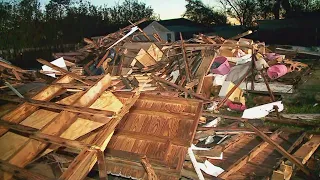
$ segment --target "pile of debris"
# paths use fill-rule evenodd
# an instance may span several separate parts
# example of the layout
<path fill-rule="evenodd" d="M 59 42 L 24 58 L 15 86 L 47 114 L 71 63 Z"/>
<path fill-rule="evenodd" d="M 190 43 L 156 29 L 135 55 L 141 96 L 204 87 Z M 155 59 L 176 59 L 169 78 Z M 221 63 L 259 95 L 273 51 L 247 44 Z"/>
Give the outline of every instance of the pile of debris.
<path fill-rule="evenodd" d="M 224 179 L 261 179 L 266 176 L 275 179 L 290 179 L 295 169 L 300 169 L 306 177 L 314 177 L 313 171 L 305 163 L 316 160 L 312 156 L 320 144 L 320 136 L 293 130 L 264 126 L 261 117 L 266 121 L 319 127 L 319 125 L 309 121 L 301 121 L 282 117 L 280 113 L 284 108 L 283 103 L 276 98 L 276 94 L 293 93 L 294 85 L 292 79 L 298 79 L 309 71 L 308 65 L 293 61 L 284 55 L 273 53 L 262 43 L 243 38 L 241 35 L 227 40 L 216 36 L 211 37 L 201 34 L 185 41 L 180 33 L 180 41 L 171 43 L 163 42 L 158 33 L 151 36 L 144 33 L 138 26 L 142 20 L 116 32 L 95 40 L 84 38 L 86 46 L 74 52 L 54 53 L 55 60 L 51 62 L 41 59 L 37 61 L 43 65 L 40 71 L 24 70 L 4 61 L 0 61 L 1 80 L 3 81 L 1 100 L 7 103 L 1 107 L 0 134 L 0 174 L 3 179 L 19 178 L 34 179 L 83 179 L 91 177 L 106 179 L 108 174 L 137 179 L 177 179 L 181 178 L 202 179 L 217 177 Z M 254 105 L 249 103 L 251 92 L 270 95 L 253 99 Z M 242 114 L 242 116 L 229 116 L 226 112 Z"/>

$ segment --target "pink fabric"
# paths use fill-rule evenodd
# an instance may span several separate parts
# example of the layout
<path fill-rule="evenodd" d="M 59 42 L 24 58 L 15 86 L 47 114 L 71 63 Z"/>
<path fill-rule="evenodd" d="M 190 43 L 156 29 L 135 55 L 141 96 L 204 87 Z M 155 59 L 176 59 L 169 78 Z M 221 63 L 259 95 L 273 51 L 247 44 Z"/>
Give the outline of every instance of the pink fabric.
<path fill-rule="evenodd" d="M 228 100 L 226 103 L 226 104 L 230 109 L 238 111 L 244 111 L 246 108 L 246 106 L 242 104 L 238 104 L 231 102 L 233 101 Z"/>
<path fill-rule="evenodd" d="M 271 61 L 276 59 L 282 56 L 278 55 L 280 54 L 272 53 L 267 53 L 265 54 L 267 59 Z"/>
<path fill-rule="evenodd" d="M 287 72 L 287 67 L 284 65 L 276 65 L 269 67 L 267 71 L 267 73 L 269 77 L 269 78 L 274 79 L 276 79 L 286 74 Z"/>
<path fill-rule="evenodd" d="M 222 57 L 216 57 L 214 60 L 214 62 L 222 63 L 221 64 L 219 67 L 212 69 L 211 70 L 212 73 L 217 74 L 224 75 L 229 73 L 230 71 L 230 66 L 226 57 L 220 56 Z"/>

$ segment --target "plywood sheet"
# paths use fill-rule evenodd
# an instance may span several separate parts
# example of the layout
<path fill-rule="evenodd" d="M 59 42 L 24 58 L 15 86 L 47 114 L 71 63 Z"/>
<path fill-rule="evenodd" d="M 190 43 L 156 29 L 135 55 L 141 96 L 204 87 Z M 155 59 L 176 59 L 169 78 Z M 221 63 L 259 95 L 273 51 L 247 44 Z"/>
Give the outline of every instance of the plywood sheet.
<path fill-rule="evenodd" d="M 150 65 L 154 65 L 156 64 L 156 60 L 148 53 L 143 49 L 141 49 L 135 58 L 138 61 L 145 67 L 152 66 Z"/>
<path fill-rule="evenodd" d="M 197 126 L 202 103 L 200 101 L 196 101 L 180 98 L 165 98 L 162 96 L 141 94 L 139 99 L 130 111 L 128 115 L 123 118 L 116 128 L 116 130 L 107 147 L 106 154 L 117 158 L 129 160 L 133 163 L 136 159 L 133 157 L 139 157 L 146 155 L 154 166 L 163 166 L 165 167 L 163 171 L 170 171 L 170 168 L 180 171 L 188 148 L 189 147 L 194 135 L 194 131 Z M 109 165 L 107 169 L 116 174 L 126 172 L 125 174 L 133 177 L 138 178 L 145 174 L 145 172 L 121 165 Z M 117 93 L 115 94 L 121 101 L 125 102 L 129 95 L 125 93 Z M 167 179 L 171 178 L 175 179 L 176 177 L 168 175 Z"/>

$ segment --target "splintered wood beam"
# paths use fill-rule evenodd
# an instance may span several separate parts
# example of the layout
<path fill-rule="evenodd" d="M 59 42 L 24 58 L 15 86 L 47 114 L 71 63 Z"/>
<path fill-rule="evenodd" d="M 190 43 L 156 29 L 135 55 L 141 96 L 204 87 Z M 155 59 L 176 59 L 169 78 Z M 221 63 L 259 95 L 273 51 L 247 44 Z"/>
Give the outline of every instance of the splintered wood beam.
<path fill-rule="evenodd" d="M 278 144 L 275 142 L 269 137 L 265 134 L 259 130 L 254 126 L 250 123 L 246 121 L 245 120 L 245 125 L 251 129 L 256 132 L 256 134 L 271 145 L 280 153 L 289 160 L 296 165 L 297 165 L 298 168 L 303 171 L 306 175 L 310 176 L 311 174 L 309 170 L 295 157 L 293 156 L 284 149 Z"/>
<path fill-rule="evenodd" d="M 191 73 L 188 63 L 188 61 L 185 48 L 181 32 L 180 33 L 181 48 L 182 50 L 183 58 L 185 66 L 186 75 L 188 83 L 189 82 L 191 82 Z"/>
<path fill-rule="evenodd" d="M 8 69 L 15 70 L 13 71 L 24 73 L 29 72 L 26 70 L 24 70 L 18 67 L 11 64 L 8 64 L 4 62 L 0 61 L 0 66 L 4 67 Z"/>
<path fill-rule="evenodd" d="M 220 175 L 218 176 L 221 177 L 223 179 L 227 179 L 228 177 L 239 170 L 250 161 L 266 148 L 269 144 L 268 142 L 262 142 L 253 149 L 246 155 L 241 158 L 234 163 L 225 171 Z M 276 138 L 281 132 L 282 131 L 276 131 L 269 137 L 272 139 Z"/>
<path fill-rule="evenodd" d="M 91 149 L 91 145 L 86 144 L 79 141 L 72 140 L 63 138 L 56 136 L 45 134 L 40 132 L 38 129 L 27 126 L 26 126 L 19 124 L 11 123 L 0 119 L 0 126 L 2 126 L 15 131 L 14 132 L 14 133 L 18 132 L 17 134 L 33 139 L 41 141 L 46 143 L 50 143 L 58 145 L 63 147 L 67 147 L 81 150 L 87 148 Z"/>
<path fill-rule="evenodd" d="M 141 158 L 141 162 L 146 171 L 148 176 L 148 180 L 158 180 L 158 178 L 155 172 L 146 156 L 144 156 Z"/>
<path fill-rule="evenodd" d="M 207 99 L 200 95 L 193 92 L 194 91 L 188 90 L 186 89 L 181 86 L 177 85 L 166 80 L 162 78 L 156 77 L 158 76 L 151 75 L 152 78 L 155 79 L 155 80 L 168 85 L 173 87 L 177 89 L 187 93 L 190 94 L 190 95 L 202 100 L 207 101 L 212 101 L 208 99 Z"/>
<path fill-rule="evenodd" d="M 17 71 L 13 69 L 12 72 L 18 81 L 21 81 L 22 80 L 20 76 Z"/>
<path fill-rule="evenodd" d="M 295 157 L 303 163 L 301 164 L 304 164 L 309 160 L 313 153 L 317 150 L 320 145 L 320 135 L 313 135 L 309 141 L 308 141 L 299 148 L 293 155 Z"/>
<path fill-rule="evenodd" d="M 2 119 L 9 122 L 18 123 L 22 122 L 22 121 L 33 113 L 38 109 L 38 106 L 35 106 L 27 103 L 23 103 L 14 110 L 7 114 L 2 117 Z M 50 85 L 44 88 L 44 89 L 34 96 L 31 98 L 34 100 L 48 101 L 50 100 L 59 94 L 65 89 L 61 87 L 58 86 Z M 67 75 L 65 75 L 61 77 L 54 81 L 56 83 L 70 83 L 74 79 Z M 0 128 L 0 136 L 1 136 L 7 132 L 7 128 Z"/>
<path fill-rule="evenodd" d="M 232 37 L 228 39 L 235 40 L 248 35 L 254 32 L 252 30 L 248 30 L 248 31 L 241 33 L 233 37 Z"/>
<path fill-rule="evenodd" d="M 77 113 L 89 115 L 98 116 L 101 118 L 111 118 L 115 113 L 115 112 L 103 110 L 89 108 L 87 107 L 79 107 L 70 105 L 58 104 L 53 102 L 49 102 L 36 100 L 31 99 L 21 98 L 12 97 L 4 95 L 0 95 L 0 99 L 12 102 L 22 102 L 30 104 L 36 106 L 54 109 L 67 111 Z"/>
<path fill-rule="evenodd" d="M 110 50 L 107 50 L 107 51 L 100 61 L 98 63 L 96 66 L 96 68 L 100 68 L 100 67 L 107 58 L 110 52 Z"/>
<path fill-rule="evenodd" d="M 94 83 L 94 82 L 87 80 L 81 78 L 81 77 L 74 73 L 68 71 L 53 64 L 52 64 L 49 62 L 45 60 L 41 59 L 37 59 L 38 62 L 42 64 L 46 65 L 53 69 L 58 71 L 64 74 L 66 74 L 75 79 L 87 85 L 93 85 Z"/>
<path fill-rule="evenodd" d="M 303 133 L 290 147 L 287 151 L 289 153 L 291 153 L 297 146 L 301 144 L 305 137 L 306 137 L 307 133 Z M 277 161 L 276 165 L 274 167 L 275 170 L 272 172 L 275 172 L 279 167 L 284 160 L 286 158 L 282 157 L 281 158 L 281 159 Z"/>
<path fill-rule="evenodd" d="M 108 178 L 106 164 L 105 159 L 104 152 L 99 149 L 98 148 L 96 152 L 97 156 L 97 159 L 99 172 L 99 176 L 100 180 L 107 180 Z"/>
<path fill-rule="evenodd" d="M 69 166 L 67 170 L 61 175 L 59 179 L 61 180 L 65 180 L 82 179 L 87 175 L 97 161 L 97 155 L 95 151 L 82 150 L 80 153 Z M 100 148 L 101 152 L 105 150 L 114 132 L 115 127 L 116 127 L 123 117 L 128 113 L 130 109 L 135 103 L 138 99 L 140 95 L 139 91 L 129 99 L 127 101 L 124 105 L 120 112 L 108 123 L 97 133 L 95 137 L 91 142 L 93 144 Z"/>
<path fill-rule="evenodd" d="M 9 163 L 20 167 L 24 167 L 29 163 L 40 153 L 46 148 L 48 144 L 35 140 L 30 139 L 13 155 L 8 159 Z M 59 136 L 68 129 L 68 127 L 74 123 L 78 117 L 76 113 L 66 111 L 62 111 L 50 122 L 45 126 L 41 129 L 41 133 L 46 133 L 44 134 Z M 104 77 L 88 90 L 79 98 L 70 103 L 75 106 L 84 107 L 88 107 L 94 103 L 101 95 L 111 84 L 111 77 L 109 74 L 104 76 Z M 12 178 L 12 174 L 5 173 L 3 180 L 8 180 Z"/>
<path fill-rule="evenodd" d="M 142 33 L 143 33 L 144 36 L 150 41 L 152 41 L 148 36 L 142 29 L 138 27 L 138 30 Z M 133 26 L 134 24 L 130 21 L 129 19 L 129 24 L 130 22 Z"/>
<path fill-rule="evenodd" d="M 11 164 L 5 161 L 1 160 L 0 161 L 0 169 L 6 172 L 13 174 L 13 176 L 19 178 L 19 179 L 36 180 L 54 180 L 52 179 L 39 174 L 37 174 L 22 168 Z"/>

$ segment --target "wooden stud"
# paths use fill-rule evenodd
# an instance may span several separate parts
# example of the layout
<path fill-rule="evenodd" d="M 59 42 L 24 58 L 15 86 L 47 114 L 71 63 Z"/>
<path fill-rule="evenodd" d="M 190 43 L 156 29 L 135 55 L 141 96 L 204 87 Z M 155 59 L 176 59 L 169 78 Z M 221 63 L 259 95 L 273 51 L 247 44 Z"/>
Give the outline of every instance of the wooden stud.
<path fill-rule="evenodd" d="M 12 72 L 18 81 L 21 81 L 22 80 L 20 76 L 17 71 L 13 69 Z"/>
<path fill-rule="evenodd" d="M 180 86 L 165 80 L 156 76 L 152 75 L 151 76 L 154 80 L 155 78 L 155 80 L 168 85 L 180 90 L 189 94 L 199 99 L 206 101 L 210 101 L 210 100 L 205 98 L 202 96 L 195 93 L 190 90 L 188 90 Z"/>
<path fill-rule="evenodd" d="M 158 178 L 154 170 L 151 165 L 146 156 L 143 156 L 141 160 L 141 162 L 146 171 L 148 175 L 148 180 L 158 180 Z"/>
<path fill-rule="evenodd" d="M 225 171 L 221 174 L 218 176 L 221 177 L 222 179 L 226 179 L 231 175 L 239 170 L 246 164 L 250 161 L 267 147 L 270 144 L 267 142 L 262 142 L 253 149 L 246 155 L 241 158 L 234 163 Z M 270 138 L 276 138 L 281 132 L 282 131 L 277 131 L 273 133 Z"/>
<path fill-rule="evenodd" d="M 309 176 L 311 175 L 308 169 L 295 157 L 290 154 L 284 149 L 279 145 L 276 143 L 266 135 L 250 123 L 246 121 L 245 123 L 247 127 L 248 127 L 254 131 L 256 132 L 256 134 L 271 145 L 280 153 L 288 159 L 293 163 L 307 175 Z"/>
<path fill-rule="evenodd" d="M 67 170 L 61 175 L 59 179 L 62 180 L 66 180 L 81 179 L 85 177 L 89 172 L 97 161 L 96 154 L 96 153 L 91 151 L 85 150 L 83 150 L 74 160 L 69 166 Z M 107 145 L 110 140 L 115 128 L 119 122 L 120 122 L 124 115 L 126 115 L 137 100 L 140 96 L 140 92 L 138 91 L 133 97 L 129 99 L 121 110 L 119 114 L 116 115 L 114 119 L 103 127 L 99 133 L 95 136 L 96 138 L 91 141 L 91 143 L 96 145 L 103 151 L 104 151 Z"/>
<path fill-rule="evenodd" d="M 13 70 L 16 70 L 14 71 L 24 73 L 29 72 L 26 70 L 24 70 L 18 67 L 11 64 L 7 64 L 7 63 L 0 61 L 0 66 Z"/>
<path fill-rule="evenodd" d="M 36 106 L 25 103 L 23 103 L 14 110 L 7 114 L 2 117 L 3 120 L 15 123 L 19 123 L 38 109 L 38 107 Z M 60 93 L 63 89 L 63 88 L 56 86 L 50 85 L 46 87 L 32 98 L 32 99 L 37 100 L 49 101 L 50 100 Z M 68 83 L 70 82 L 74 79 L 70 77 L 66 75 L 65 75 L 56 80 L 55 83 Z M 7 132 L 7 128 L 0 128 L 0 136 L 1 136 Z"/>
<path fill-rule="evenodd" d="M 78 141 L 72 140 L 67 139 L 51 135 L 41 133 L 38 129 L 27 126 L 22 125 L 20 124 L 16 124 L 5 121 L 4 121 L 0 119 L 0 126 L 6 127 L 7 128 L 19 132 L 16 134 L 19 134 L 29 138 L 32 139 L 38 140 L 46 143 L 50 143 L 58 145 L 63 147 L 67 147 L 71 148 L 80 149 L 90 148 L 92 146 Z"/>
<path fill-rule="evenodd" d="M 19 166 L 19 167 L 23 167 L 29 163 L 35 157 L 41 152 L 42 152 L 47 145 L 47 143 L 43 143 L 35 140 L 29 140 L 24 146 L 20 148 L 18 152 L 16 152 L 13 156 L 9 158 L 9 163 Z M 55 135 L 60 136 L 77 118 L 77 114 L 72 112 L 62 111 L 49 123 L 45 127 L 41 129 L 41 133 L 44 133 L 50 135 Z M 80 98 L 75 101 L 73 105 L 83 107 L 89 106 L 95 102 L 100 96 L 111 84 L 111 78 L 109 74 L 108 74 L 98 82 L 91 88 L 84 93 Z M 4 180 L 10 179 L 13 175 L 5 173 L 4 176 Z"/>
<path fill-rule="evenodd" d="M 303 163 L 301 164 L 304 164 L 309 160 L 313 153 L 317 150 L 320 145 L 320 135 L 313 135 L 309 141 L 308 141 L 299 148 L 293 155 L 295 157 Z"/>
<path fill-rule="evenodd" d="M 12 102 L 22 102 L 30 104 L 36 106 L 54 109 L 67 111 L 77 113 L 84 114 L 88 115 L 99 116 L 102 118 L 111 118 L 115 113 L 115 112 L 103 110 L 95 109 L 84 107 L 78 107 L 76 106 L 59 104 L 51 102 L 42 101 L 30 99 L 22 98 L 11 97 L 3 95 L 0 95 L 0 99 Z"/>
<path fill-rule="evenodd" d="M 107 51 L 103 57 L 96 66 L 96 68 L 99 68 L 107 58 L 110 52 L 110 50 L 107 50 Z"/>
<path fill-rule="evenodd" d="M 191 72 L 188 64 L 186 52 L 182 36 L 181 31 L 180 34 L 180 38 L 182 51 L 183 55 L 183 60 L 184 60 L 186 75 L 188 83 L 189 82 L 191 82 Z"/>
<path fill-rule="evenodd" d="M 104 154 L 104 152 L 99 149 L 96 150 L 98 164 L 99 174 L 99 176 L 100 180 L 108 180 L 107 170 L 106 165 Z"/>

